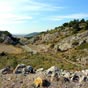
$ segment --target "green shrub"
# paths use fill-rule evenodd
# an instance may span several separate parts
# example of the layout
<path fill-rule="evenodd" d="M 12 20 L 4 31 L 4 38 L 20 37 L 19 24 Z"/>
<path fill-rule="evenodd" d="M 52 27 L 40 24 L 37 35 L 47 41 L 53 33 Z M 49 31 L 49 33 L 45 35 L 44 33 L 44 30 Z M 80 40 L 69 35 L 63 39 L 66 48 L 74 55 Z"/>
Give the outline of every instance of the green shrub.
<path fill-rule="evenodd" d="M 0 39 L 0 43 L 2 43 L 4 41 L 1 37 Z"/>
<path fill-rule="evenodd" d="M 12 63 L 12 67 L 15 68 L 18 64 L 18 62 L 16 58 L 13 58 Z"/>
<path fill-rule="evenodd" d="M 76 48 L 78 49 L 88 49 L 88 43 L 85 43 L 81 44 L 81 45 Z"/>

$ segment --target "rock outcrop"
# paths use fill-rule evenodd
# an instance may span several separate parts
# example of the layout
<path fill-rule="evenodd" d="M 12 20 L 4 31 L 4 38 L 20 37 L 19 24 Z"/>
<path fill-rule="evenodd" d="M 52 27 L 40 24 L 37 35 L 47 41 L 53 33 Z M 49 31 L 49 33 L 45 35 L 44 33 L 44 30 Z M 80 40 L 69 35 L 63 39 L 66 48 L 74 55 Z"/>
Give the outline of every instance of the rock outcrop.
<path fill-rule="evenodd" d="M 0 43 L 10 44 L 17 45 L 15 44 L 19 43 L 19 39 L 16 38 L 11 35 L 13 34 L 11 34 L 7 31 L 0 31 Z"/>
<path fill-rule="evenodd" d="M 33 68 L 32 66 L 27 66 L 24 64 L 18 64 L 13 72 L 13 73 L 18 74 L 25 74 L 34 73 Z"/>
<path fill-rule="evenodd" d="M 56 44 L 54 48 L 56 49 L 54 50 L 58 50 L 65 51 L 72 48 L 79 46 L 83 43 L 88 43 L 88 31 L 84 31 L 86 32 L 79 33 L 65 38 L 60 41 Z"/>
<path fill-rule="evenodd" d="M 27 87 L 32 88 L 38 88 L 36 87 L 42 88 L 40 87 L 45 88 L 59 88 L 57 87 L 66 88 L 64 87 L 69 88 L 87 88 L 88 86 L 88 69 L 79 71 L 70 71 L 59 69 L 58 67 L 54 66 L 50 67 L 49 69 L 42 71 L 41 72 L 41 73 L 38 72 L 25 75 L 23 75 L 23 73 L 18 74 L 14 74 L 10 73 L 2 75 L 0 72 L 0 80 L 3 79 L 2 82 L 1 80 L 2 85 L 0 85 L 1 88 L 7 88 L 5 87 L 11 88 L 9 87 L 18 88 L 24 87 L 29 88 Z M 20 64 L 15 68 L 20 68 L 18 69 L 22 68 L 22 70 L 25 66 L 24 64 Z M 48 73 L 46 72 L 48 71 L 52 71 L 51 76 L 47 75 L 51 73 L 46 74 Z M 28 67 L 29 69 L 29 66 Z"/>

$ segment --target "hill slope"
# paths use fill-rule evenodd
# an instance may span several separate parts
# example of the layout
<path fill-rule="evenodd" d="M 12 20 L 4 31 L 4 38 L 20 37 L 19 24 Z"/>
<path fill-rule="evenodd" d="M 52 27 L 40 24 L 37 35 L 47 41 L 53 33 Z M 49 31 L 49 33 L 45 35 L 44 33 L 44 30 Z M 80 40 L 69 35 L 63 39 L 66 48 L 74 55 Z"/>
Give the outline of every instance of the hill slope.
<path fill-rule="evenodd" d="M 28 34 L 23 37 L 31 37 L 35 36 L 39 34 L 38 32 L 35 32 Z"/>
<path fill-rule="evenodd" d="M 2 56 L 0 57 L 2 61 L 1 64 L 3 64 L 0 67 L 3 67 L 4 62 L 3 61 L 4 60 L 8 63 L 12 59 L 2 59 L 5 58 L 14 58 L 16 59 L 16 63 L 13 64 L 22 63 L 30 65 L 29 64 L 36 68 L 42 67 L 44 68 L 48 68 L 53 65 L 57 65 L 56 66 L 63 69 L 76 70 L 88 68 L 88 21 L 86 21 L 83 19 L 81 20 L 74 20 L 67 23 L 65 23 L 61 26 L 54 28 L 56 29 L 49 30 L 45 32 L 42 32 L 35 36 L 30 38 L 26 38 L 22 39 L 21 43 L 23 43 L 23 45 L 20 45 L 21 50 L 22 48 L 22 53 L 24 54 L 14 55 L 8 55 L 4 57 Z M 10 62 L 9 65 L 13 66 Z M 16 52 L 18 51 L 13 50 Z M 7 66 L 8 64 L 4 65 Z M 23 52 L 24 51 L 26 52 Z"/>
<path fill-rule="evenodd" d="M 40 53 L 44 53 L 43 54 L 47 53 L 47 55 L 51 55 L 51 56 L 56 59 L 54 60 L 60 61 L 65 63 L 65 64 L 61 63 L 61 66 L 64 68 L 66 68 L 66 67 L 64 67 L 66 63 L 67 63 L 67 68 L 69 63 L 83 68 L 88 68 L 88 63 L 87 65 L 88 61 L 88 21 L 83 19 L 81 20 L 74 20 L 67 23 L 65 23 L 61 26 L 54 28 L 56 29 L 48 30 L 47 32 L 43 32 L 27 40 L 27 44 L 31 49 L 35 50 Z M 73 66 L 72 68 L 74 68 Z M 59 62 L 58 63 L 60 64 Z"/>
<path fill-rule="evenodd" d="M 3 52 L 13 54 L 11 53 L 16 54 L 22 53 L 22 49 L 21 48 L 16 46 L 18 43 L 19 45 L 19 39 L 14 37 L 13 36 L 12 34 L 7 31 L 0 31 L 0 53 L 2 53 Z"/>
<path fill-rule="evenodd" d="M 7 31 L 0 31 L 0 43 L 11 44 L 16 45 L 19 41 L 20 40 L 12 36 L 12 34 L 11 34 Z"/>

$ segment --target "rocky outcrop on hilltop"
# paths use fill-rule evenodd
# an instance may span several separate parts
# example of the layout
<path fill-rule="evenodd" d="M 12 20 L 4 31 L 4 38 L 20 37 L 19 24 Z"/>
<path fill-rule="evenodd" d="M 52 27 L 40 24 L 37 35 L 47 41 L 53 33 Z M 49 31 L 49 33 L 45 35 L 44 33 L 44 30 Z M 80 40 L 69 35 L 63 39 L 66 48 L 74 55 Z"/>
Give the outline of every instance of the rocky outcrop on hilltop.
<path fill-rule="evenodd" d="M 19 41 L 20 40 L 12 36 L 12 34 L 11 34 L 7 31 L 0 31 L 0 43 L 9 44 L 11 44 L 16 45 Z"/>
<path fill-rule="evenodd" d="M 76 41 L 81 42 L 81 40 L 86 40 L 84 38 L 86 37 L 87 39 L 88 34 L 87 36 L 88 23 L 87 19 L 86 22 L 83 18 L 82 20 L 74 20 L 67 23 L 65 23 L 61 26 L 54 28 L 56 29 L 49 30 L 45 32 L 42 32 L 35 36 L 31 38 L 29 38 L 28 43 L 37 44 L 35 43 L 39 44 L 43 43 L 48 44 L 53 44 L 51 43 L 56 44 L 59 42 L 60 45 L 64 43 L 65 41 L 66 43 L 66 44 L 62 46 L 65 46 L 63 47 L 68 46 L 68 48 L 72 47 L 73 45 L 72 46 L 71 42 L 75 43 L 73 42 Z"/>

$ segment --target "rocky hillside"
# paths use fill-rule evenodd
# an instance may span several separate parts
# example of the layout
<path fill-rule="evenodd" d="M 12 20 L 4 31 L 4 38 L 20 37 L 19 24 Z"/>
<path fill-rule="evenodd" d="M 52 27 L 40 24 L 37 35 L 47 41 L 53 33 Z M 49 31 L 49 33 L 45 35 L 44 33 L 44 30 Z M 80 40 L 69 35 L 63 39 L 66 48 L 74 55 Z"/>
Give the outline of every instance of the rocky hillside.
<path fill-rule="evenodd" d="M 70 23 L 65 23 L 61 26 L 57 27 L 56 28 L 51 30 L 47 30 L 47 32 L 42 32 L 38 35 L 34 37 L 33 37 L 28 41 L 31 43 L 51 43 L 49 44 L 54 43 L 60 42 L 60 40 L 62 40 L 67 37 L 80 33 L 85 31 L 88 30 L 88 21 L 86 21 L 83 19 L 81 20 L 75 20 L 68 22 Z"/>
<path fill-rule="evenodd" d="M 46 32 L 42 32 L 39 34 L 33 37 L 26 40 L 25 43 L 32 49 L 30 50 L 36 51 L 36 52 L 45 54 L 46 53 L 51 56 L 58 59 L 58 57 L 61 61 L 63 60 L 69 63 L 71 63 L 75 65 L 78 65 L 84 68 L 88 68 L 88 63 L 87 65 L 88 61 L 88 20 L 81 19 L 83 20 L 74 20 L 67 23 L 65 23 L 61 26 L 57 27 L 56 28 L 51 30 L 47 30 Z"/>
<path fill-rule="evenodd" d="M 3 52 L 11 54 L 18 54 L 22 53 L 22 49 L 18 46 L 20 43 L 18 38 L 13 37 L 13 35 L 7 31 L 0 31 L 0 53 L 4 53 Z"/>
<path fill-rule="evenodd" d="M 17 63 L 23 63 L 28 65 L 29 64 L 36 68 L 42 67 L 46 69 L 53 65 L 55 65 L 60 68 L 70 70 L 79 70 L 88 68 L 88 29 L 88 21 L 83 19 L 81 20 L 74 20 L 67 23 L 65 23 L 61 26 L 54 28 L 56 29 L 49 30 L 45 32 L 42 32 L 37 35 L 33 37 L 27 38 L 21 38 L 20 41 L 17 41 L 17 39 L 13 37 L 12 36 L 10 33 L 6 32 L 2 32 L 1 35 L 2 44 L 0 44 L 1 54 L 4 50 L 6 52 L 7 50 L 7 54 L 9 51 L 10 53 L 5 55 L 5 56 L 0 55 L 0 61 L 1 59 L 0 65 L 1 63 L 0 68 L 1 68 L 9 65 L 13 67 L 17 65 Z M 14 46 L 12 45 L 17 43 L 18 42 L 22 43 L 18 46 Z M 8 46 L 9 45 L 7 43 L 12 44 Z M 6 63 L 3 62 L 6 61 Z M 5 45 L 7 44 L 7 46 Z M 11 39 L 8 39 L 9 38 Z M 4 43 L 6 44 L 3 44 Z M 18 55 L 15 55 L 16 54 Z"/>
<path fill-rule="evenodd" d="M 0 31 L 0 43 L 9 44 L 11 44 L 16 45 L 19 41 L 20 40 L 12 36 L 12 34 L 11 34 L 7 31 Z"/>
<path fill-rule="evenodd" d="M 88 88 L 88 20 L 81 19 L 83 20 L 74 20 L 67 23 L 65 23 L 61 26 L 54 28 L 56 29 L 49 30 L 45 32 L 42 32 L 35 36 L 28 38 L 21 38 L 19 42 L 20 42 L 20 48 L 21 50 L 26 52 L 23 52 L 18 54 L 17 50 L 14 49 L 10 50 L 11 48 L 11 46 L 8 48 L 11 52 L 15 50 L 16 54 L 9 54 L 3 52 L 3 50 L 1 54 L 0 52 L 0 88 Z M 11 34 L 5 31 L 6 32 L 1 32 L 0 36 L 1 41 L 0 42 L 3 44 L 0 44 L 1 48 L 0 49 L 2 50 L 4 49 L 1 49 L 6 47 L 2 45 L 7 45 L 5 50 L 7 50 L 7 48 L 8 44 L 13 45 L 18 43 L 18 39 L 14 38 Z"/>

